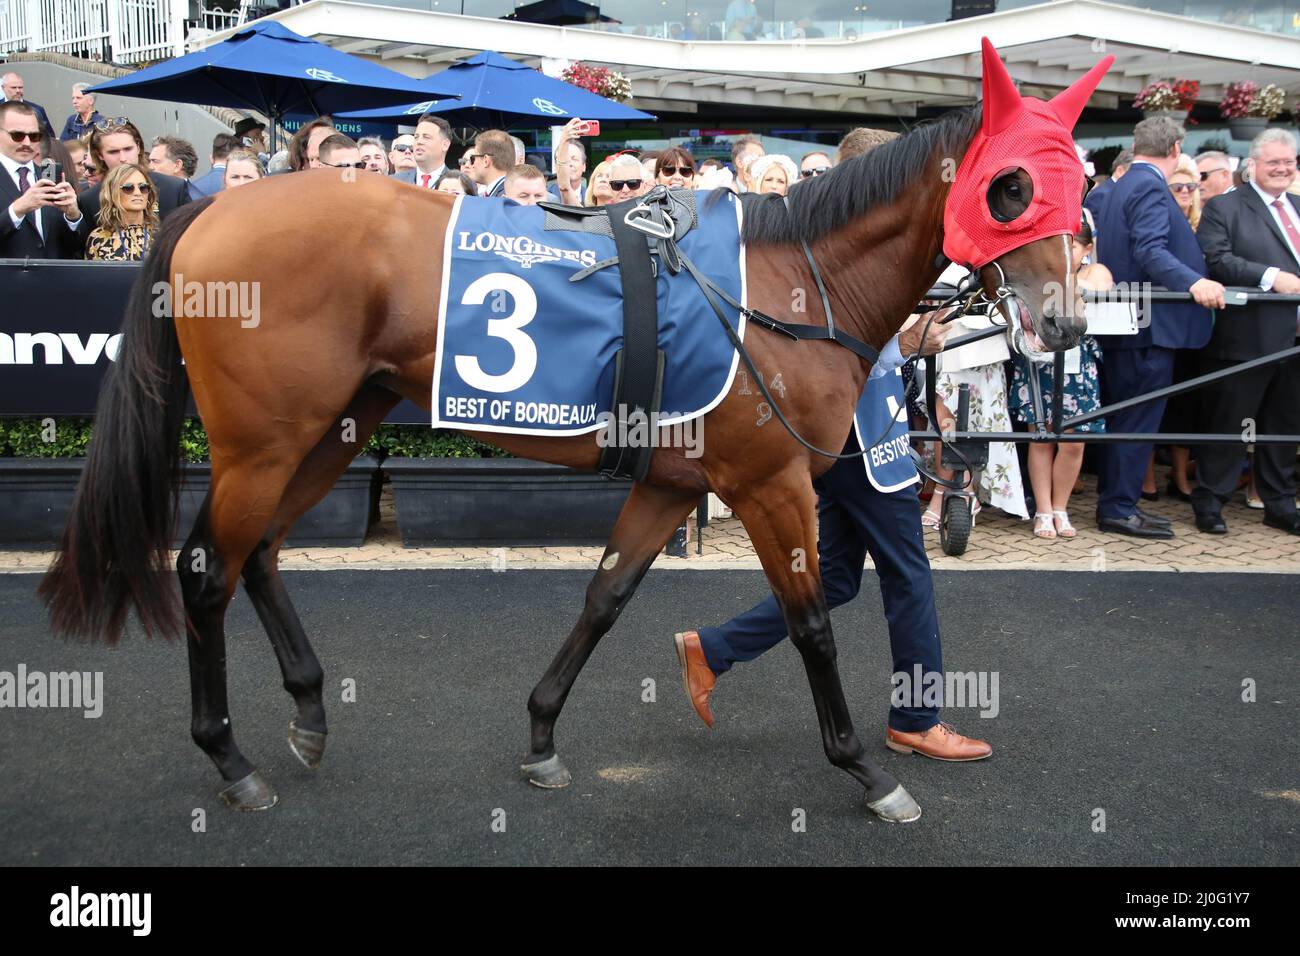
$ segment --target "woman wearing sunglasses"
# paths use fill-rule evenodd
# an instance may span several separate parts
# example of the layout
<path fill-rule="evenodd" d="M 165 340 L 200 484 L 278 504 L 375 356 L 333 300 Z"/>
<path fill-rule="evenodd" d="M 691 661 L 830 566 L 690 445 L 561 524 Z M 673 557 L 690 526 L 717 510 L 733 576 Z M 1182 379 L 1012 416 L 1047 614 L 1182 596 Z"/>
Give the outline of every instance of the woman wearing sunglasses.
<path fill-rule="evenodd" d="M 146 170 L 142 165 L 129 163 L 115 166 L 105 174 L 100 192 L 98 226 L 89 233 L 85 250 L 86 260 L 113 261 L 138 261 L 143 259 L 159 223 L 152 183 Z"/>
<path fill-rule="evenodd" d="M 1168 178 L 1168 185 L 1181 210 L 1194 231 L 1198 228 L 1201 215 L 1201 206 L 1199 190 L 1200 174 L 1195 162 L 1186 154 L 1181 154 L 1177 168 Z"/>
<path fill-rule="evenodd" d="M 1177 166 L 1167 179 L 1170 191 L 1193 231 L 1198 229 L 1201 217 L 1200 171 L 1190 155 L 1181 153 Z M 1167 403 L 1159 431 L 1166 433 L 1184 433 L 1197 431 L 1203 419 L 1200 409 L 1204 392 L 1193 391 L 1171 397 Z M 1193 485 L 1189 476 L 1192 469 L 1190 448 L 1181 446 L 1170 446 L 1171 468 L 1167 488 L 1168 494 L 1189 502 Z M 1180 349 L 1175 351 L 1173 384 L 1179 384 L 1201 374 L 1197 350 Z M 1159 491 L 1155 471 L 1154 450 L 1148 466 L 1141 493 L 1143 500 L 1159 500 Z"/>
<path fill-rule="evenodd" d="M 670 188 L 694 188 L 695 164 L 689 152 L 680 147 L 674 147 L 660 154 L 657 158 L 655 166 L 655 183 Z"/>

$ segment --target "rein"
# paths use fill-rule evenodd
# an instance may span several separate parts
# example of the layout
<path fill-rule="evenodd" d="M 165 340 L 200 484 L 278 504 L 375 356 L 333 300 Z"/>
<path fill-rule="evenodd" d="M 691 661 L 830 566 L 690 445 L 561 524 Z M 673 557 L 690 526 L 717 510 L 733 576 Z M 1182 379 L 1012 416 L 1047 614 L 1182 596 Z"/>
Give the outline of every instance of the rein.
<path fill-rule="evenodd" d="M 698 284 L 761 394 L 780 423 L 799 444 L 818 455 L 836 460 L 861 458 L 886 437 L 906 403 L 900 407 L 882 433 L 857 453 L 835 453 L 819 448 L 801 436 L 784 415 L 753 362 L 739 336 L 727 320 L 718 299 L 722 299 L 749 321 L 794 340 L 829 341 L 846 348 L 873 365 L 879 360 L 879 351 L 835 326 L 828 293 L 812 252 L 806 241 L 801 238 L 800 244 L 819 293 L 827 323 L 825 327 L 783 322 L 753 308 L 743 307 L 725 291 L 699 272 L 687 256 L 679 252 L 681 264 Z M 1013 294 L 1007 285 L 1002 267 L 995 260 L 989 264 L 998 269 L 999 283 L 993 298 L 989 298 L 982 286 L 972 289 L 976 274 L 974 270 L 962 279 L 953 295 L 929 311 L 921 338 L 922 344 L 937 315 L 945 309 L 951 309 L 940 321 L 941 325 L 978 310 L 990 316 L 1003 301 L 1009 301 Z M 973 469 L 969 460 L 956 445 L 945 440 L 938 428 L 940 448 L 949 448 L 963 463 L 968 476 L 965 482 L 943 479 L 926 468 L 920 455 L 908 444 L 908 450 L 918 473 L 945 489 L 960 491 L 968 486 Z M 921 357 L 919 344 L 916 352 L 905 360 L 902 366 L 915 368 Z M 959 340 L 944 347 L 944 351 L 965 344 Z M 790 202 L 787 195 L 784 199 L 787 210 Z"/>

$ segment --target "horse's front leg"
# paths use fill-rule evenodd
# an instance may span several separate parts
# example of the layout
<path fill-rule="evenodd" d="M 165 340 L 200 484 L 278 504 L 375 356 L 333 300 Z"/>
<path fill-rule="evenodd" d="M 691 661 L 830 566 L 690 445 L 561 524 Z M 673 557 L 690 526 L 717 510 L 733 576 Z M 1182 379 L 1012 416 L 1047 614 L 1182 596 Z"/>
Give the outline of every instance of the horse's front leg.
<path fill-rule="evenodd" d="M 837 654 L 819 572 L 817 520 L 814 493 L 806 471 L 792 466 L 771 481 L 746 486 L 741 496 L 731 504 L 749 534 L 773 590 L 782 607 L 790 637 L 803 658 L 814 700 L 826 754 L 831 763 L 853 775 L 866 788 L 865 801 L 872 812 L 888 822 L 912 822 L 920 817 L 921 809 L 894 777 L 868 759 L 852 725 L 836 664 Z"/>
<path fill-rule="evenodd" d="M 611 628 L 655 558 L 698 501 L 701 493 L 636 483 L 624 505 L 595 575 L 588 586 L 583 613 L 527 702 L 531 718 L 531 749 L 521 769 L 530 782 L 544 788 L 566 787 L 572 778 L 555 751 L 553 730 L 572 685 L 602 636 Z"/>

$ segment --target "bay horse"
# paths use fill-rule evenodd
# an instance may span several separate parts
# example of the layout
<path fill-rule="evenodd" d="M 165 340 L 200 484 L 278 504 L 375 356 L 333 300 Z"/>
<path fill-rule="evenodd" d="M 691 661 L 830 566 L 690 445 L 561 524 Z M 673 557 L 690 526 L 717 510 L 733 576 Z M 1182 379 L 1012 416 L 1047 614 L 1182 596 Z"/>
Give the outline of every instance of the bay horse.
<path fill-rule="evenodd" d="M 324 496 L 391 408 L 403 397 L 428 410 L 438 349 L 440 256 L 453 197 L 350 171 L 318 170 L 265 179 L 182 207 L 165 221 L 128 303 L 121 351 L 100 395 L 94 438 L 59 553 L 40 586 L 54 632 L 117 641 L 132 607 L 147 635 L 175 633 L 179 609 L 168 576 L 180 434 L 190 388 L 211 444 L 211 489 L 177 560 L 191 678 L 193 739 L 215 764 L 225 783 L 221 797 L 235 809 L 269 809 L 277 793 L 236 745 L 227 702 L 224 617 L 240 578 L 277 654 L 285 688 L 296 703 L 289 744 L 307 767 L 320 765 L 327 727 L 322 697 L 323 672 L 277 570 L 280 547 L 294 521 Z M 657 447 L 646 478 L 634 484 L 589 585 L 580 617 L 528 700 L 532 734 L 523 773 L 541 787 L 565 786 L 571 777 L 556 752 L 554 727 L 578 674 L 668 539 L 706 492 L 714 491 L 744 523 L 804 663 L 828 760 L 857 779 L 873 812 L 890 821 L 913 820 L 921 811 L 894 777 L 870 760 L 853 727 L 838 673 L 835 644 L 817 566 L 817 521 L 812 480 L 833 464 L 776 427 L 756 428 L 754 397 L 734 387 L 705 418 L 703 455 L 688 459 L 681 448 Z M 938 277 L 951 172 L 989 117 L 987 66 L 985 106 L 958 110 L 792 189 L 788 207 L 776 196 L 749 197 L 743 210 L 749 306 L 791 322 L 825 322 L 811 275 L 800 242 L 806 242 L 821 270 L 837 324 L 878 351 Z M 766 380 L 783 376 L 782 411 L 795 430 L 820 449 L 843 449 L 869 368 L 857 355 L 832 343 L 792 340 L 759 330 L 746 333 L 745 347 Z M 1020 300 L 1021 319 L 1052 349 L 1070 347 L 1085 328 L 1082 301 L 1051 295 L 1056 278 L 1070 274 L 1068 245 L 1055 236 L 1022 244 L 978 272 L 990 295 L 1005 281 Z M 191 283 L 254 282 L 260 286 L 259 322 L 186 315 L 158 318 L 156 290 Z M 517 456 L 593 471 L 600 452 L 594 433 L 564 438 L 470 433 Z M 1035 182 L 1023 168 L 996 177 L 983 199 L 1000 221 L 1029 207 Z"/>

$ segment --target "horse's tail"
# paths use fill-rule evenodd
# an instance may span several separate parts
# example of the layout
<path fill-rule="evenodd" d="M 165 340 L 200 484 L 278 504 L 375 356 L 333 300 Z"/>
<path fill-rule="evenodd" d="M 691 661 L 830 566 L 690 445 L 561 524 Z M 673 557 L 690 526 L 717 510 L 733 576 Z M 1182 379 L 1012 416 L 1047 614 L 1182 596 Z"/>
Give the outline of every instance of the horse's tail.
<path fill-rule="evenodd" d="M 177 602 L 169 570 L 180 460 L 180 438 L 189 390 L 171 310 L 158 307 L 170 301 L 171 259 L 181 235 L 213 200 L 207 198 L 181 206 L 169 216 L 157 235 L 128 299 L 117 362 L 109 369 L 100 393 L 88 455 L 58 554 L 37 591 L 47 605 L 53 632 L 116 644 L 132 604 L 147 635 L 176 633 Z"/>

